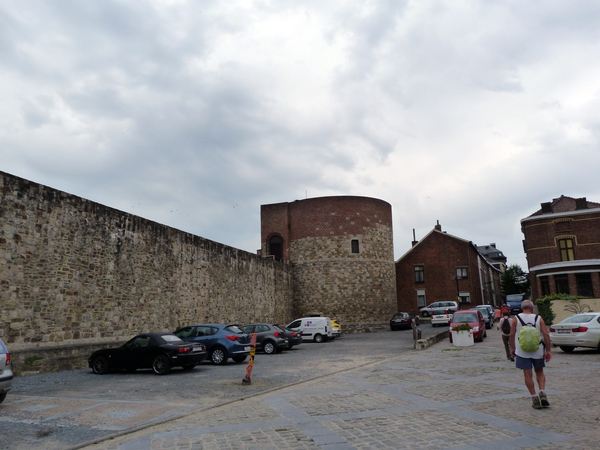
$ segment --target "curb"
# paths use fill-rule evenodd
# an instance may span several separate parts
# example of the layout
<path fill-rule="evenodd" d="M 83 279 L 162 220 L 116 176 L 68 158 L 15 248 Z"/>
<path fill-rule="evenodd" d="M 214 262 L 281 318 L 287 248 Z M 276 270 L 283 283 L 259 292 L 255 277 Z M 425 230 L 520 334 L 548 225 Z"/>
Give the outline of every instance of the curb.
<path fill-rule="evenodd" d="M 429 338 L 417 340 L 415 344 L 415 350 L 423 350 L 441 341 L 449 338 L 449 328 L 437 334 L 429 337 Z"/>

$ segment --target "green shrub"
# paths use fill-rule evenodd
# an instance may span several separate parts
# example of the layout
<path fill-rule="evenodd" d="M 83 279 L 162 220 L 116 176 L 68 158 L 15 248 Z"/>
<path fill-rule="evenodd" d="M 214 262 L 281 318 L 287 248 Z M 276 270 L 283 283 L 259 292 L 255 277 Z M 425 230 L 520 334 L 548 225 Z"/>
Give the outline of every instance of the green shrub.
<path fill-rule="evenodd" d="M 574 303 L 578 303 L 580 298 L 583 297 L 578 297 L 566 294 L 552 294 L 536 300 L 535 303 L 537 305 L 539 314 L 542 318 L 547 326 L 553 325 L 553 321 L 556 316 L 552 310 L 552 304 L 554 300 L 569 300 Z"/>

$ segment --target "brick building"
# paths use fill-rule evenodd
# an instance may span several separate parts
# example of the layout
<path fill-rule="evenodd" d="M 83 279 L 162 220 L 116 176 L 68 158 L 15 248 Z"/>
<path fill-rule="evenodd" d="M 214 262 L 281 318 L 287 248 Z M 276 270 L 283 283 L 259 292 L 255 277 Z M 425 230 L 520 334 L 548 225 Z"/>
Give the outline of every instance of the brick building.
<path fill-rule="evenodd" d="M 585 197 L 578 199 L 562 196 L 550 202 L 542 203 L 540 209 L 528 217 L 521 220 L 521 226 L 524 237 L 524 249 L 527 256 L 533 299 L 540 298 L 548 294 L 561 293 L 591 297 L 597 297 L 600 293 L 600 204 L 587 201 Z"/>
<path fill-rule="evenodd" d="M 478 251 L 476 246 L 471 242 L 443 232 L 439 223 L 420 241 L 414 241 L 411 249 L 396 262 L 397 310 L 417 313 L 420 307 L 439 301 L 457 301 L 459 297 L 461 310 L 483 304 L 499 305 L 501 301 L 500 288 L 500 271 Z"/>
<path fill-rule="evenodd" d="M 261 205 L 261 252 L 263 256 L 290 262 L 293 267 L 293 301 L 295 313 L 299 317 L 314 314 L 329 316 L 341 322 L 346 330 L 375 329 L 386 326 L 396 307 L 395 279 L 391 204 L 378 199 L 352 196 L 335 196 L 301 200 L 289 203 Z"/>

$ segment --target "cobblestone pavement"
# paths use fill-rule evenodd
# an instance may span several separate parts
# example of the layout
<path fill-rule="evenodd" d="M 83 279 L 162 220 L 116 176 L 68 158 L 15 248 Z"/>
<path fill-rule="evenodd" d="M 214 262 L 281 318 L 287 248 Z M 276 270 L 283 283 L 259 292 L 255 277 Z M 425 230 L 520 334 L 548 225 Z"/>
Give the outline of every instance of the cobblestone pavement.
<path fill-rule="evenodd" d="M 182 418 L 86 447 L 90 449 L 115 450 L 283 449 L 457 449 L 464 450 L 487 449 L 501 450 L 520 449 L 597 449 L 600 433 L 599 378 L 600 352 L 580 350 L 568 355 L 557 349 L 546 370 L 550 409 L 534 410 L 521 373 L 505 358 L 499 330 L 488 330 L 488 339 L 472 347 L 458 348 L 445 341 L 419 352 L 413 351 L 375 363 L 200 412 L 196 411 Z"/>

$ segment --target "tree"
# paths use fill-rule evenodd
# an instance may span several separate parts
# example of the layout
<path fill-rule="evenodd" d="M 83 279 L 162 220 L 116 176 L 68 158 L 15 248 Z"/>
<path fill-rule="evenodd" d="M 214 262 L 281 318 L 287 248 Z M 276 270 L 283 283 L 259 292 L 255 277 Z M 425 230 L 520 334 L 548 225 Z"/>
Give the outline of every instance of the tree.
<path fill-rule="evenodd" d="M 503 296 L 505 297 L 510 294 L 524 294 L 526 298 L 530 296 L 530 283 L 528 275 L 517 263 L 512 265 L 509 265 L 505 272 L 501 275 L 500 280 L 501 288 Z"/>

